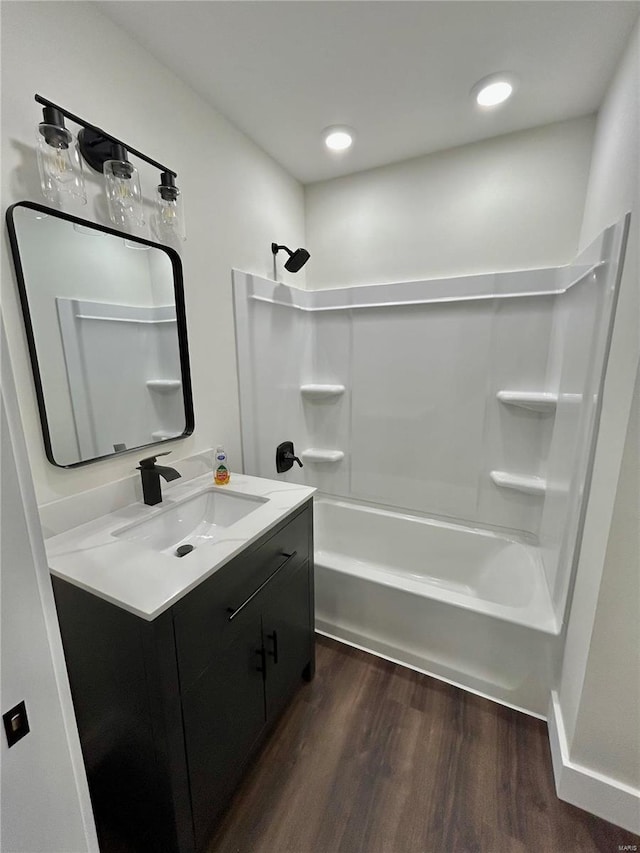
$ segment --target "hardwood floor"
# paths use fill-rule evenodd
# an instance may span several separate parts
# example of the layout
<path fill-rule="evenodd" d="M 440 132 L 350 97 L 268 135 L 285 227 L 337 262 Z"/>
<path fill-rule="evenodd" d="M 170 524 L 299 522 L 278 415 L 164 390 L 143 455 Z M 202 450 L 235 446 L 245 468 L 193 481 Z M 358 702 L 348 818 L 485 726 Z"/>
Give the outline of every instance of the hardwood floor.
<path fill-rule="evenodd" d="M 319 636 L 316 678 L 302 688 L 281 720 L 233 800 L 209 848 L 209 853 L 512 853 L 617 852 L 620 845 L 640 845 L 640 838 L 559 800 L 555 794 L 546 724 L 438 681 Z"/>

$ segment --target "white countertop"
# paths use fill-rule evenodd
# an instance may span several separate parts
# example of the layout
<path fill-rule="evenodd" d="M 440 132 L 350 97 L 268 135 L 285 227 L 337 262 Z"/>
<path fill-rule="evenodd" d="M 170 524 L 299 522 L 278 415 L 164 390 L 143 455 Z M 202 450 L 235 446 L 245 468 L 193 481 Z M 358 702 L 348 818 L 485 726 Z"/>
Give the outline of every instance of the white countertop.
<path fill-rule="evenodd" d="M 140 502 L 127 506 L 46 540 L 46 547 L 51 573 L 149 621 L 155 618 L 277 524 L 288 514 L 306 502 L 316 490 L 310 487 L 232 473 L 230 485 L 214 487 L 209 473 L 180 484 L 175 484 L 156 507 L 149 507 Z M 169 507 L 205 489 L 211 488 L 230 493 L 267 498 L 265 503 L 221 532 L 221 539 L 197 548 L 182 558 L 152 550 L 138 543 L 114 537 L 114 531 L 159 514 Z"/>

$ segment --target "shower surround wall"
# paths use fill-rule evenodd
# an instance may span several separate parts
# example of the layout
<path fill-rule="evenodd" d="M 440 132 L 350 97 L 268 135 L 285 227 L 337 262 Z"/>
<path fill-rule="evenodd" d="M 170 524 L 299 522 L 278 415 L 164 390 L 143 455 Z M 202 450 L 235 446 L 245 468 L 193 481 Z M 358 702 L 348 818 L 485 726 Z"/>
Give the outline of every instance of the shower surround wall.
<path fill-rule="evenodd" d="M 572 265 L 557 268 L 307 292 L 234 271 L 244 471 L 264 477 L 275 477 L 275 447 L 284 440 L 292 440 L 305 465 L 280 476 L 289 481 L 315 485 L 325 494 L 317 514 L 318 624 L 322 630 L 535 713 L 546 711 L 589 463 L 591 442 L 625 226 L 609 229 Z M 431 558 L 445 540 L 460 554 L 484 548 L 476 537 L 482 532 L 495 540 L 484 563 L 455 580 L 457 557 L 417 571 L 414 557 Z M 389 566 L 389 555 L 375 562 L 376 547 L 365 557 L 364 543 L 386 528 L 403 551 L 402 518 L 412 526 L 410 553 L 399 553 L 398 566 Z M 435 624 L 447 625 L 455 644 L 435 649 L 429 632 Z M 505 643 L 514 645 L 507 672 L 499 673 L 495 650 Z M 350 540 L 337 555 L 332 544 L 355 530 L 362 547 Z M 431 521 L 417 534 L 414 520 Z M 479 630 L 486 640 L 478 658 Z M 419 577 L 420 593 L 407 581 Z M 512 597 L 503 590 L 510 585 L 519 589 Z M 512 571 L 505 553 L 519 564 Z M 374 572 L 363 578 L 362 563 Z"/>
<path fill-rule="evenodd" d="M 550 439 L 551 419 L 497 402 L 498 390 L 545 390 L 554 296 L 544 293 L 557 287 L 553 271 L 485 276 L 337 291 L 301 292 L 249 276 L 245 279 L 251 289 L 245 321 L 251 325 L 252 358 L 240 380 L 245 468 L 266 476 L 274 473 L 273 458 L 277 443 L 291 437 L 300 451 L 333 449 L 345 455 L 336 462 L 315 462 L 307 455 L 305 470 L 294 468 L 286 477 L 302 482 L 312 482 L 325 492 L 475 524 L 515 530 L 534 536 L 538 534 L 542 507 L 538 496 L 523 493 L 507 494 L 493 484 L 488 474 L 493 468 L 543 476 L 542 462 Z M 540 294 L 502 299 L 498 292 L 515 289 Z M 383 301 L 389 305 L 351 309 L 350 303 Z M 235 274 L 238 313 L 242 310 L 241 275 Z M 344 386 L 344 392 L 322 397 L 322 386 Z M 253 384 L 252 399 L 244 394 L 245 382 Z M 259 422 L 259 435 L 251 437 L 252 425 Z M 240 370 L 245 359 L 239 345 Z"/>

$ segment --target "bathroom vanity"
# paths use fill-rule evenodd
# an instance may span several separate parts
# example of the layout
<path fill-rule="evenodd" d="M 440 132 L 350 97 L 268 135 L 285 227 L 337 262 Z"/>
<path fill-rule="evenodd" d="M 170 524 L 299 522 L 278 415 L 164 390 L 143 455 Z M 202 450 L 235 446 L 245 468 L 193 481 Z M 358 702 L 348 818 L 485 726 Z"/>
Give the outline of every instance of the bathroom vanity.
<path fill-rule="evenodd" d="M 48 550 L 63 643 L 101 850 L 175 851 L 182 853 L 204 849 L 215 824 L 254 754 L 304 678 L 310 680 L 314 672 L 312 488 L 235 475 L 231 487 L 211 488 L 210 476 L 174 487 L 157 512 L 141 506 L 130 507 L 50 539 Z M 193 529 L 194 550 L 180 559 L 158 532 L 170 531 L 178 518 L 190 526 L 216 503 L 220 525 L 207 542 L 202 521 Z M 250 508 L 240 519 L 229 520 L 227 507 L 244 500 Z"/>

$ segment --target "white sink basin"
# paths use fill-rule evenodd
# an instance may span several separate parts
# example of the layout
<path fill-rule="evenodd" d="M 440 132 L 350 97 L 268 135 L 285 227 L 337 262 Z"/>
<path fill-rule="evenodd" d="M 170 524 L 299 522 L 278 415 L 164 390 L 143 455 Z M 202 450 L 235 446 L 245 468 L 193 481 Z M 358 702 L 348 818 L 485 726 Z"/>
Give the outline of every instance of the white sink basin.
<path fill-rule="evenodd" d="M 267 502 L 266 498 L 244 494 L 224 492 L 210 487 L 179 502 L 162 509 L 150 518 L 142 520 L 112 532 L 114 537 L 131 541 L 159 552 L 170 550 L 175 551 L 180 545 L 187 544 L 196 548 L 200 545 L 210 543 L 224 538 L 226 529 Z"/>
<path fill-rule="evenodd" d="M 179 480 L 167 487 L 163 503 L 151 508 L 138 501 L 92 519 L 49 538 L 46 542 L 48 561 L 52 574 L 148 621 L 152 621 L 309 500 L 315 492 L 315 488 L 234 473 L 230 486 L 214 487 L 208 458 L 202 461 L 205 473 L 189 480 Z M 181 559 L 175 556 L 177 548 L 183 545 L 193 545 L 193 550 Z M 84 499 L 91 506 L 92 492 L 73 499 L 78 507 Z"/>

